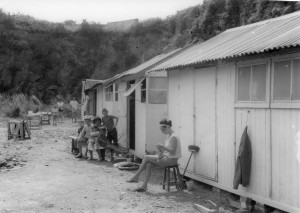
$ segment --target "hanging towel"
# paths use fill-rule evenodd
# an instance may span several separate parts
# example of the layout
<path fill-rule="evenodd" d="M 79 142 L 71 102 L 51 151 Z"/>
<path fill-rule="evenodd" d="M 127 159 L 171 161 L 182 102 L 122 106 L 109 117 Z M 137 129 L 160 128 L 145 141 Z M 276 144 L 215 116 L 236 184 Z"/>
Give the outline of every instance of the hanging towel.
<path fill-rule="evenodd" d="M 238 189 L 238 185 L 242 183 L 242 186 L 246 187 L 249 185 L 250 181 L 251 165 L 252 153 L 251 146 L 251 142 L 247 133 L 247 126 L 246 126 L 243 133 L 240 144 L 239 149 L 238 156 L 236 162 L 234 178 L 233 183 L 233 187 L 234 189 Z"/>

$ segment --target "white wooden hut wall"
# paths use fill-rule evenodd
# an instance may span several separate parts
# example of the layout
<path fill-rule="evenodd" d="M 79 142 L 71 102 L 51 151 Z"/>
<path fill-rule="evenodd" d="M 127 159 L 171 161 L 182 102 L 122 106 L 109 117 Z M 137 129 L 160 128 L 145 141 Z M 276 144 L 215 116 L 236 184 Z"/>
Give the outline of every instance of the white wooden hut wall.
<path fill-rule="evenodd" d="M 102 112 L 104 100 L 103 90 L 103 86 L 101 85 L 100 85 L 96 87 L 97 93 L 97 103 L 96 114 L 101 117 L 102 117 Z"/>
<path fill-rule="evenodd" d="M 129 146 L 127 144 L 128 140 L 127 135 L 127 98 L 123 95 L 127 88 L 127 86 L 126 82 L 121 82 L 119 83 L 115 83 L 114 86 L 114 96 L 113 115 L 119 117 L 118 123 L 116 127 L 117 128 L 119 143 L 121 146 L 125 147 Z"/>
<path fill-rule="evenodd" d="M 135 93 L 135 99 L 136 97 L 137 101 L 135 101 L 135 128 L 135 155 L 136 155 L 141 158 L 145 155 L 146 134 L 146 103 L 144 102 L 145 103 L 140 102 L 141 98 L 141 87 L 140 85 L 136 88 Z"/>
<path fill-rule="evenodd" d="M 235 102 L 236 74 L 236 63 L 224 63 L 216 66 L 196 69 L 190 68 L 168 72 L 169 79 L 168 117 L 173 121 L 174 128 L 181 140 L 183 153 L 180 163 L 183 169 L 190 154 L 187 149 L 188 145 L 193 144 L 200 146 L 200 152 L 193 157 L 188 168 L 188 176 L 231 192 L 253 198 L 253 199 L 289 212 L 300 212 L 300 161 L 296 158 L 300 151 L 300 109 L 260 107 L 239 107 Z M 248 131 L 252 144 L 252 164 L 250 186 L 246 188 L 240 186 L 238 191 L 233 189 L 233 182 L 235 162 L 239 147 L 241 135 L 247 123 Z M 268 67 L 273 67 L 273 59 L 267 58 Z M 271 92 L 267 92 L 270 97 Z"/>
<path fill-rule="evenodd" d="M 121 146 L 126 147 L 128 146 L 127 127 L 127 99 L 123 95 L 127 88 L 126 82 L 119 82 L 121 83 L 113 84 L 112 87 L 111 94 L 108 95 L 107 90 L 104 89 L 108 87 L 98 86 L 98 98 L 103 100 L 101 104 L 100 101 L 97 101 L 99 105 L 97 107 L 98 111 L 98 115 L 102 117 L 102 108 L 106 108 L 111 116 L 112 115 L 119 117 L 119 119 L 118 123 L 116 127 L 118 133 L 119 143 Z"/>

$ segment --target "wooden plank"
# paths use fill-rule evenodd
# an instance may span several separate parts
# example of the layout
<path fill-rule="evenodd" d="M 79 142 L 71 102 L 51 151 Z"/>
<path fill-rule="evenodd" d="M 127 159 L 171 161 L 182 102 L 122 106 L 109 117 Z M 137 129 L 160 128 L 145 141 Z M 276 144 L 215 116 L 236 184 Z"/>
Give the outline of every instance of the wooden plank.
<path fill-rule="evenodd" d="M 221 189 L 235 194 L 241 196 L 248 197 L 260 203 L 271 206 L 278 209 L 289 212 L 294 213 L 298 213 L 300 212 L 300 208 L 291 206 L 277 201 L 262 197 L 258 195 L 249 193 L 244 191 L 238 190 L 233 189 L 232 187 L 221 184 L 218 182 L 212 181 L 204 178 L 198 175 L 187 173 L 187 176 L 194 179 L 210 185 Z M 181 172 L 182 172 L 184 168 L 180 167 Z"/>

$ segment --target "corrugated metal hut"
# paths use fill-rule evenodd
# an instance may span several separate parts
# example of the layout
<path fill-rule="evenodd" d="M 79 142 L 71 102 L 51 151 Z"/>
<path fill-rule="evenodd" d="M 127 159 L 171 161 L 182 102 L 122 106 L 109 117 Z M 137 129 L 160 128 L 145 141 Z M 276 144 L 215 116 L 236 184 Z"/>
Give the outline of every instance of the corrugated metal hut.
<path fill-rule="evenodd" d="M 216 187 L 244 196 L 249 197 L 261 203 L 268 205 L 290 212 L 300 212 L 300 46 L 300 11 L 285 16 L 227 30 L 224 32 L 201 44 L 195 44 L 185 49 L 181 53 L 151 69 L 150 73 L 163 70 L 168 70 L 168 116 L 173 122 L 175 131 L 179 134 L 182 144 L 183 156 L 180 161 L 182 168 L 188 160 L 189 154 L 187 146 L 193 144 L 200 146 L 200 152 L 195 155 L 189 166 L 187 175 L 193 178 Z M 252 145 L 252 162 L 250 183 L 248 187 L 239 186 L 238 190 L 233 189 L 233 181 L 236 162 L 241 136 L 246 125 L 248 128 L 248 132 Z"/>
<path fill-rule="evenodd" d="M 155 145 L 158 141 L 162 141 L 164 136 L 160 133 L 159 126 L 159 121 L 163 118 L 167 116 L 167 76 L 166 71 L 163 71 L 152 73 L 146 76 L 145 74 L 147 70 L 170 58 L 175 54 L 179 52 L 179 49 L 166 54 L 159 55 L 127 71 L 117 75 L 112 78 L 107 80 L 103 84 L 94 86 L 93 89 L 97 89 L 97 111 L 101 116 L 101 111 L 104 107 L 108 109 L 109 113 L 119 117 L 119 121 L 117 127 L 119 139 L 119 144 L 124 147 L 130 147 L 132 153 L 139 157 L 143 157 L 147 153 L 155 152 Z"/>
<path fill-rule="evenodd" d="M 82 89 L 81 112 L 81 116 L 84 116 L 85 112 L 88 115 L 93 115 L 93 116 L 101 114 L 102 113 L 97 110 L 97 105 L 99 105 L 103 102 L 101 102 L 101 97 L 99 100 L 99 96 L 97 99 L 97 92 L 95 88 L 96 85 L 101 85 L 106 81 L 104 80 L 87 79 L 84 81 L 82 81 Z M 88 95 L 88 100 L 86 104 L 86 99 Z"/>

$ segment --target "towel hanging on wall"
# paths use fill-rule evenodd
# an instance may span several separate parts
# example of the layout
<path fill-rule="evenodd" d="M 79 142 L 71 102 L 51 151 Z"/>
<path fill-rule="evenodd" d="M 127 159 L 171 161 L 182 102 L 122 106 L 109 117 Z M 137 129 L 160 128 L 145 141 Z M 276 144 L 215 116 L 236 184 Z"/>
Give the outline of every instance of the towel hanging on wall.
<path fill-rule="evenodd" d="M 251 164 L 252 157 L 251 142 L 248 135 L 247 130 L 247 126 L 246 126 L 242 135 L 239 148 L 238 156 L 236 161 L 234 178 L 233 183 L 233 187 L 234 189 L 238 189 L 239 184 L 242 184 L 242 186 L 246 187 L 248 186 L 250 182 Z"/>

